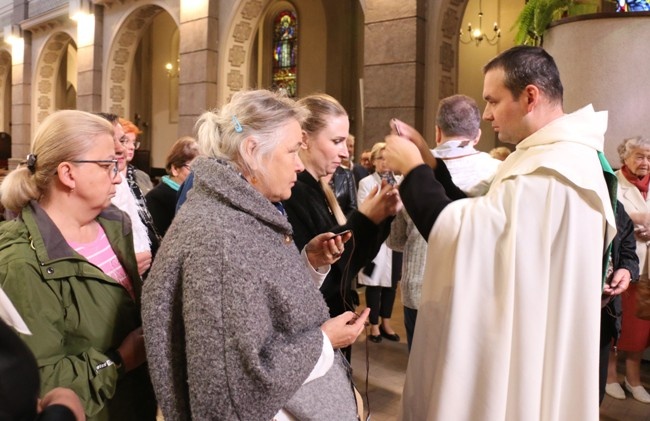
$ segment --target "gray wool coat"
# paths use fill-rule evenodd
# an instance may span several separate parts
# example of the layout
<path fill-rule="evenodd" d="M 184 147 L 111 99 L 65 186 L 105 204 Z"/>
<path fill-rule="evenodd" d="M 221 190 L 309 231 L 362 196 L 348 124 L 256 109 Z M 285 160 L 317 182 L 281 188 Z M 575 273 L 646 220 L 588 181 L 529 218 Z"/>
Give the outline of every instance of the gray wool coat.
<path fill-rule="evenodd" d="M 225 163 L 215 159 L 199 158 L 193 163 L 194 187 L 168 230 L 143 290 L 142 314 L 149 369 L 159 403 L 166 421 L 183 420 L 269 420 L 283 408 L 298 419 L 329 420 L 356 420 L 356 406 L 349 376 L 339 352 L 335 353 L 335 362 L 325 376 L 303 385 L 319 358 L 324 344 L 320 326 L 329 316 L 323 298 L 311 279 L 291 238 L 291 225 L 277 209 Z"/>

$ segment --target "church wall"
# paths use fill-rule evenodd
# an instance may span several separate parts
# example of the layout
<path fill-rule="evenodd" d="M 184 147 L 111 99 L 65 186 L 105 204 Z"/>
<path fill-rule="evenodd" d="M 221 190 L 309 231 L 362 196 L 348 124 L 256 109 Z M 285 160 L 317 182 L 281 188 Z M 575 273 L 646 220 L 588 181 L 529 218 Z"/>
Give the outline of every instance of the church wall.
<path fill-rule="evenodd" d="M 422 127 L 423 93 L 424 89 L 424 65 L 425 59 L 424 40 L 426 20 L 422 1 L 393 2 L 381 0 L 366 1 L 364 55 L 364 133 L 362 148 L 367 150 L 375 143 L 382 140 L 389 130 L 388 124 L 391 118 L 395 117 L 419 128 Z"/>
<path fill-rule="evenodd" d="M 620 167 L 620 160 L 616 151 L 618 144 L 625 138 L 641 135 L 650 138 L 650 124 L 647 117 L 650 106 L 650 81 L 646 75 L 650 65 L 647 43 L 650 38 L 650 16 L 641 16 L 633 14 L 619 14 L 608 17 L 567 21 L 556 25 L 549 30 L 544 41 L 544 47 L 555 59 L 560 70 L 564 88 L 564 107 L 566 112 L 572 112 L 590 103 L 598 110 L 609 110 L 608 129 L 605 136 L 605 154 L 613 167 Z"/>
<path fill-rule="evenodd" d="M 172 98 L 170 97 L 173 86 L 177 81 L 169 78 L 164 67 L 170 59 L 170 50 L 171 40 L 176 24 L 167 14 L 162 14 L 155 18 L 152 27 L 152 78 L 151 82 L 153 87 L 151 101 L 151 113 L 152 119 L 151 132 L 151 166 L 161 168 L 165 168 L 165 159 L 170 148 L 177 138 L 177 131 L 178 121 L 170 110 L 177 105 L 171 103 Z M 190 71 L 190 67 L 181 71 Z"/>

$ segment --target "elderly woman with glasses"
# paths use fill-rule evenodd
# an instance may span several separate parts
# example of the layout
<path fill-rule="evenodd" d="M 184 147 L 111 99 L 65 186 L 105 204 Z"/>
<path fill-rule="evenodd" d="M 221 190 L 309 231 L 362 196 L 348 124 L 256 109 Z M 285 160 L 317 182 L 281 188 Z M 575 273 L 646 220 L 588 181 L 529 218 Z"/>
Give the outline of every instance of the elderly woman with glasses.
<path fill-rule="evenodd" d="M 142 143 L 136 139 L 143 133 L 141 129 L 132 122 L 120 117 L 119 122 L 124 131 L 124 135 L 127 140 L 125 144 L 126 152 L 127 172 L 127 176 L 131 185 L 136 184 L 141 194 L 145 195 L 154 188 L 152 181 L 149 175 L 143 171 L 137 168 L 131 163 L 135 156 L 135 151 L 139 149 Z"/>
<path fill-rule="evenodd" d="M 137 141 L 137 135 L 143 133 L 137 126 L 130 121 L 119 117 L 117 126 L 123 130 L 123 136 L 120 141 L 125 151 L 125 159 L 124 166 L 120 165 L 121 175 L 124 180 L 117 193 L 119 198 L 122 189 L 126 190 L 127 187 L 137 207 L 137 215 L 146 229 L 150 249 L 153 259 L 159 246 L 161 239 L 160 233 L 157 230 L 151 214 L 146 206 L 145 195 L 153 186 L 149 180 L 149 184 L 143 188 L 142 178 L 148 178 L 148 175 L 137 169 L 131 164 L 135 155 L 135 150 L 140 147 L 140 142 Z"/>
<path fill-rule="evenodd" d="M 135 258 L 131 225 L 127 216 L 110 203 L 120 181 L 112 125 L 100 117 L 81 111 L 67 110 L 53 113 L 40 124 L 25 163 L 7 175 L 0 188 L 1 201 L 6 208 L 17 213 L 19 217 L 0 226 L 0 286 L 12 301 L 33 335 L 20 335 L 36 358 L 40 371 L 41 393 L 45 394 L 58 386 L 72 389 L 80 398 L 88 420 L 155 420 L 156 404 L 145 363 L 145 351 L 140 319 L 139 298 L 142 285 Z"/>

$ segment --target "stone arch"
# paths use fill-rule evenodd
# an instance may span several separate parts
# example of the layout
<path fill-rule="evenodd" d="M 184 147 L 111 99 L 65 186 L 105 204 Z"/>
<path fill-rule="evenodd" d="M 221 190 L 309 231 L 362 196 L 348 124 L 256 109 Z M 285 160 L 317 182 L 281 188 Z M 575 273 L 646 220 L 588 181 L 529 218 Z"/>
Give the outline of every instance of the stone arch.
<path fill-rule="evenodd" d="M 149 4 L 138 8 L 128 14 L 120 26 L 115 35 L 108 54 L 103 95 L 103 108 L 112 113 L 123 116 L 130 115 L 129 105 L 130 101 L 130 82 L 133 69 L 133 63 L 136 52 L 143 35 L 155 17 L 162 12 L 169 13 L 178 26 L 178 20 L 164 7 L 154 4 Z"/>
<path fill-rule="evenodd" d="M 425 86 L 427 86 L 424 104 L 424 115 L 435 115 L 438 103 L 441 99 L 458 92 L 459 34 L 465 9 L 470 0 L 428 0 L 427 15 L 427 33 L 426 56 L 431 59 L 426 61 L 425 76 Z M 432 138 L 434 131 L 434 124 L 433 119 L 425 119 L 425 138 Z"/>
<path fill-rule="evenodd" d="M 223 63 L 222 70 L 222 76 L 218 79 L 226 82 L 218 85 L 218 102 L 223 103 L 234 93 L 250 85 L 248 69 L 251 51 L 251 45 L 254 39 L 255 31 L 259 23 L 261 14 L 269 0 L 241 0 L 235 10 L 234 15 L 224 41 L 224 49 L 220 56 L 225 58 L 219 62 Z"/>
<path fill-rule="evenodd" d="M 432 27 L 437 29 L 437 33 L 434 39 L 435 41 L 433 47 L 437 53 L 436 55 L 437 59 L 434 64 L 435 68 L 430 70 L 437 75 L 437 84 L 438 92 L 437 99 L 441 99 L 457 92 L 458 86 L 458 65 L 459 33 L 462 23 L 461 21 L 466 7 L 469 0 L 445 0 L 441 4 L 437 18 Z"/>
<path fill-rule="evenodd" d="M 0 49 L 0 98 L 2 98 L 2 102 L 0 104 L 0 132 L 11 132 L 9 127 L 11 112 L 11 91 L 12 87 L 11 74 L 12 60 L 11 55 L 6 49 Z"/>
<path fill-rule="evenodd" d="M 427 91 L 425 97 L 425 115 L 429 115 L 437 106 L 439 100 L 458 91 L 458 40 L 464 12 L 469 0 L 418 0 L 426 3 L 427 17 L 427 27 L 426 56 L 432 59 L 427 61 L 425 76 Z M 248 70 L 254 33 L 262 14 L 269 0 L 241 0 L 234 9 L 233 18 L 224 38 L 224 48 L 220 54 L 222 66 L 220 66 L 221 76 L 219 80 L 225 82 L 218 85 L 218 103 L 224 102 L 234 93 L 250 85 Z M 368 6 L 368 0 L 359 0 L 365 15 Z"/>
<path fill-rule="evenodd" d="M 55 92 L 56 80 L 64 53 L 69 44 L 74 42 L 70 35 L 64 32 L 55 32 L 45 43 L 37 61 L 34 77 L 33 91 L 35 120 L 35 127 L 43 121 L 43 119 L 56 110 Z"/>
<path fill-rule="evenodd" d="M 224 32 L 224 36 L 218 54 L 219 66 L 218 71 L 217 102 L 222 103 L 228 100 L 231 95 L 236 92 L 254 85 L 255 72 L 251 72 L 251 65 L 261 58 L 264 54 L 257 55 L 257 48 L 254 52 L 260 27 L 270 25 L 270 20 L 265 19 L 275 10 L 280 10 L 276 7 L 280 2 L 267 0 L 241 0 L 233 7 L 232 18 Z M 298 14 L 300 46 L 308 39 L 314 40 L 315 32 L 320 29 L 318 36 L 327 36 L 328 29 L 322 17 L 328 12 L 327 0 L 306 0 L 300 1 L 286 0 L 282 3 L 289 3 Z M 301 93 L 308 76 L 311 85 L 317 85 L 323 90 L 327 81 L 325 74 L 309 72 L 304 70 L 306 51 L 300 52 L 299 46 L 300 63 L 298 67 L 300 84 L 297 92 Z M 322 55 L 317 51 L 309 51 L 309 57 L 317 56 L 325 62 L 327 58 L 327 48 L 323 46 Z M 271 70 L 264 67 L 264 63 L 258 63 L 258 71 L 264 71 Z"/>

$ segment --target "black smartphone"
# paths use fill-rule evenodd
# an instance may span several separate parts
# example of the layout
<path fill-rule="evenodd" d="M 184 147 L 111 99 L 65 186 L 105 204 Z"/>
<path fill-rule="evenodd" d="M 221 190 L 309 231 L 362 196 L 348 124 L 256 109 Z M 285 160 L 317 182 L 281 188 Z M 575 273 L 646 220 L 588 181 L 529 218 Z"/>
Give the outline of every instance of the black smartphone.
<path fill-rule="evenodd" d="M 346 234 L 352 231 L 349 229 L 344 230 L 339 232 L 333 232 L 337 235 L 335 236 L 341 236 Z"/>

